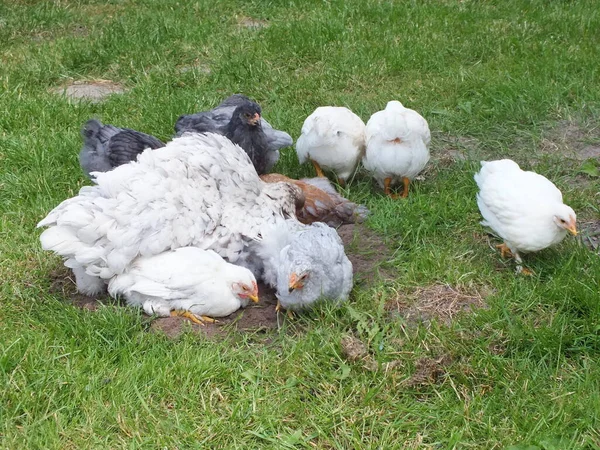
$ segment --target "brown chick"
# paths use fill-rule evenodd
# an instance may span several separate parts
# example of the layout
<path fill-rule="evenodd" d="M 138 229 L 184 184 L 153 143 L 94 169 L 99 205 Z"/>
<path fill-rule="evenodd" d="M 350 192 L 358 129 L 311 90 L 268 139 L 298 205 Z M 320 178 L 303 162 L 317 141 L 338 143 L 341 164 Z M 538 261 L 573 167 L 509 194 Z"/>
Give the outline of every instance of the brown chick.
<path fill-rule="evenodd" d="M 292 179 L 281 174 L 272 173 L 259 176 L 263 181 L 269 183 L 282 182 L 286 182 L 294 184 L 300 188 L 304 195 L 304 205 L 297 208 L 296 214 L 299 221 L 305 224 L 310 224 L 314 222 L 323 222 L 332 227 L 338 227 L 343 224 L 358 223 L 362 222 L 370 212 L 365 206 L 356 204 L 339 195 L 327 178 L 306 178 L 299 180 Z"/>

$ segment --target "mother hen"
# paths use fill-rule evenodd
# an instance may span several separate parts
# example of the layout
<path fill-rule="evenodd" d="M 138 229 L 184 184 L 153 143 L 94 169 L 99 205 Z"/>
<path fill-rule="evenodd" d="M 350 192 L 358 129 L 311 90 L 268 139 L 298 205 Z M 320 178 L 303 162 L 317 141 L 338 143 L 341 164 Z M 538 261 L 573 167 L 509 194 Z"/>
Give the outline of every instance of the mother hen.
<path fill-rule="evenodd" d="M 105 173 L 94 173 L 96 185 L 83 187 L 78 195 L 61 203 L 39 223 L 38 227 L 49 226 L 40 237 L 43 249 L 55 252 L 66 259 L 65 265 L 73 269 L 79 291 L 89 295 L 102 291 L 109 279 L 124 272 L 138 256 L 147 257 L 180 247 L 191 246 L 213 250 L 232 263 L 242 263 L 250 243 L 261 238 L 262 229 L 282 218 L 295 217 L 296 203 L 302 195 L 298 188 L 287 183 L 268 184 L 261 181 L 244 151 L 225 137 L 214 134 L 186 134 L 170 142 L 160 151 L 149 150 L 142 153 L 137 160 Z"/>

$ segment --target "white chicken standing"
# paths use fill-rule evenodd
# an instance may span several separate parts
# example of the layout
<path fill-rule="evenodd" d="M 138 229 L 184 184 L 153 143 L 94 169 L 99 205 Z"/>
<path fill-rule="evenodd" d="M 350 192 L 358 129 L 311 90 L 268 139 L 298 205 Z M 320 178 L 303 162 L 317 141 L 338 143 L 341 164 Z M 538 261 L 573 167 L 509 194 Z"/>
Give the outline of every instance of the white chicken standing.
<path fill-rule="evenodd" d="M 127 272 L 112 278 L 108 286 L 108 291 L 112 296 L 123 295 L 129 305 L 141 307 L 147 314 L 162 317 L 178 315 L 187 317 L 196 323 L 214 322 L 214 317 L 224 317 L 247 305 L 251 299 L 254 303 L 258 301 L 258 289 L 255 277 L 248 269 L 228 263 L 214 251 L 191 247 L 184 247 L 154 256 L 140 256 L 132 263 Z"/>
<path fill-rule="evenodd" d="M 302 127 L 301 134 L 296 143 L 296 151 L 300 164 L 311 161 L 319 177 L 325 177 L 322 169 L 331 170 L 337 175 L 339 184 L 343 187 L 356 168 L 365 151 L 365 125 L 361 118 L 345 107 L 326 106 L 317 108 L 311 115 L 306 118 Z"/>
<path fill-rule="evenodd" d="M 531 171 L 524 171 L 512 160 L 504 159 L 490 162 L 481 161 L 482 168 L 474 177 L 479 189 L 477 196 L 477 203 L 484 220 L 481 225 L 488 226 L 503 239 L 504 243 L 497 246 L 501 251 L 502 257 L 513 255 L 518 265 L 517 272 L 531 273 L 522 267 L 522 260 L 520 254 L 542 250 L 563 240 L 568 232 L 577 236 L 576 215 L 572 208 L 564 204 L 561 192 L 553 183 L 543 176 Z"/>
<path fill-rule="evenodd" d="M 385 193 L 395 199 L 398 195 L 392 193 L 391 187 L 402 181 L 404 189 L 400 197 L 408 197 L 409 184 L 423 169 L 429 160 L 430 131 L 426 120 L 414 110 L 404 107 L 399 101 L 390 101 L 384 110 L 374 113 L 366 124 L 366 153 L 362 161 L 363 165 L 367 171 L 371 172 Z"/>

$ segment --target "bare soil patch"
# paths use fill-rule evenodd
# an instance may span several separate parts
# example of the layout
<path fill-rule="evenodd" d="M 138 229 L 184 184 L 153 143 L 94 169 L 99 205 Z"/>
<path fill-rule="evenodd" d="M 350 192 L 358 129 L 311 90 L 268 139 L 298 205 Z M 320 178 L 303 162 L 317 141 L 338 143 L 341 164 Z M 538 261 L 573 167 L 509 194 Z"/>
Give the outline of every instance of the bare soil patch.
<path fill-rule="evenodd" d="M 545 131 L 540 142 L 539 147 L 540 152 L 545 153 L 558 153 L 566 157 L 582 161 L 592 158 L 600 158 L 600 128 L 595 124 L 589 124 L 589 125 L 574 121 L 561 121 L 556 126 Z"/>
<path fill-rule="evenodd" d="M 208 337 L 222 337 L 231 330 L 258 333 L 265 332 L 278 328 L 287 318 L 285 313 L 279 315 L 275 310 L 277 301 L 274 290 L 259 283 L 259 303 L 251 303 L 247 308 L 242 309 L 227 317 L 219 318 L 217 323 L 200 325 L 193 323 L 186 318 L 176 317 L 158 318 L 153 321 L 150 327 L 152 331 L 165 333 L 168 337 L 175 338 L 187 329 L 204 334 Z M 361 224 L 342 225 L 338 230 L 346 247 L 347 254 L 353 264 L 356 283 L 373 281 L 378 276 L 380 263 L 391 256 L 391 250 L 385 246 L 381 237 Z M 97 309 L 99 305 L 114 301 L 106 295 L 96 298 L 88 297 L 77 292 L 72 273 L 61 265 L 51 273 L 51 292 L 59 294 L 75 306 L 93 311 Z"/>
<path fill-rule="evenodd" d="M 584 244 L 585 245 L 596 254 L 600 255 L 600 220 L 596 220 L 594 221 L 584 222 L 580 224 L 581 234 L 581 239 Z"/>
<path fill-rule="evenodd" d="M 73 274 L 69 269 L 61 265 L 55 269 L 50 274 L 51 283 L 49 291 L 54 294 L 58 294 L 67 299 L 70 303 L 79 308 L 94 311 L 98 309 L 98 307 L 112 300 L 106 295 L 94 297 L 90 297 L 82 294 L 77 291 Z"/>
<path fill-rule="evenodd" d="M 391 259 L 393 255 L 393 251 L 381 236 L 362 224 L 349 224 L 339 227 L 337 230 L 344 244 L 347 255 L 353 265 L 354 280 L 355 284 L 364 283 L 370 284 L 379 278 L 390 278 L 394 277 L 390 270 L 383 268 L 381 264 Z"/>
<path fill-rule="evenodd" d="M 92 81 L 76 81 L 63 86 L 56 87 L 51 89 L 52 93 L 65 96 L 70 99 L 75 100 L 87 100 L 93 103 L 97 103 L 103 100 L 107 97 L 114 94 L 121 94 L 127 91 L 122 85 L 108 80 L 94 80 Z"/>
<path fill-rule="evenodd" d="M 343 357 L 347 360 L 354 363 L 361 363 L 364 368 L 370 371 L 376 371 L 379 369 L 379 365 L 364 343 L 355 336 L 350 335 L 342 338 L 340 345 Z M 395 360 L 381 364 L 381 369 L 386 372 L 393 369 L 404 366 L 401 360 Z"/>
<path fill-rule="evenodd" d="M 401 298 L 399 295 L 386 305 L 387 309 L 394 315 L 399 315 L 409 322 L 419 322 L 427 324 L 434 319 L 446 324 L 450 324 L 455 316 L 461 313 L 471 312 L 475 309 L 487 307 L 484 301 L 484 295 L 476 291 L 464 291 L 458 288 L 443 284 L 438 284 L 429 286 L 417 288 L 413 293 Z"/>
<path fill-rule="evenodd" d="M 255 29 L 259 29 L 264 28 L 269 26 L 268 22 L 264 20 L 256 19 L 244 16 L 238 18 L 237 23 L 240 28 Z"/>
<path fill-rule="evenodd" d="M 435 358 L 429 357 L 420 358 L 415 364 L 415 372 L 407 379 L 403 383 L 406 387 L 417 388 L 423 386 L 440 383 L 447 373 L 446 369 L 450 364 L 452 360 L 448 355 L 443 355 Z"/>

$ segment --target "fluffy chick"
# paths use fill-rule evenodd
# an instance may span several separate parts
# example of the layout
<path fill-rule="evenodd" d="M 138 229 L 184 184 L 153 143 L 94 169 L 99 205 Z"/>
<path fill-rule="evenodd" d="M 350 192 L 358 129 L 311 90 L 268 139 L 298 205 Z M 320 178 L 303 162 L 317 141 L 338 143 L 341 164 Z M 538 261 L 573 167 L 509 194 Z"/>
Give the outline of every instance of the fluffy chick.
<path fill-rule="evenodd" d="M 330 170 L 337 174 L 339 185 L 344 186 L 348 178 L 352 175 L 365 151 L 365 124 L 357 115 L 347 108 L 341 107 L 326 106 L 317 108 L 304 122 L 300 136 L 296 144 L 296 151 L 300 164 L 311 161 L 319 177 L 325 177 L 322 169 Z"/>
<path fill-rule="evenodd" d="M 262 118 L 262 109 L 257 103 L 242 95 L 236 94 L 228 98 L 213 110 L 190 115 L 181 115 L 174 126 L 178 136 L 186 132 L 215 132 L 226 136 L 241 147 L 249 156 L 256 170 L 260 174 L 268 173 L 279 159 L 279 148 L 290 146 L 293 142 L 290 136 L 285 132 L 273 129 L 269 123 Z"/>
<path fill-rule="evenodd" d="M 322 223 L 317 222 L 310 225 L 304 225 L 293 219 L 281 221 L 266 234 L 256 248 L 258 257 L 263 261 L 263 281 L 275 288 L 279 307 L 293 311 L 301 310 L 309 307 L 322 298 L 338 303 L 347 300 L 353 284 L 352 264 L 345 254 L 343 243 L 334 229 Z"/>
<path fill-rule="evenodd" d="M 556 244 L 563 240 L 567 233 L 577 235 L 576 222 L 576 215 L 572 208 L 563 203 L 562 193 L 553 183 L 543 176 L 531 171 L 524 171 L 512 160 L 505 159 L 489 162 L 481 162 L 482 168 L 474 177 L 479 189 L 477 196 L 477 204 L 484 219 L 481 224 L 489 227 L 504 240 L 504 244 L 499 245 L 503 255 L 512 254 L 518 263 L 517 270 L 522 271 L 521 253 L 535 252 Z"/>
<path fill-rule="evenodd" d="M 224 317 L 247 305 L 251 301 L 258 302 L 258 290 L 256 281 L 253 275 L 248 269 L 228 263 L 215 252 L 192 247 L 185 247 L 153 256 L 139 256 L 126 272 L 113 278 L 109 283 L 108 289 L 111 296 L 124 295 L 128 305 L 140 307 L 148 314 L 163 317 L 171 315 L 183 315 L 198 323 L 205 321 L 214 321 L 213 317 Z"/>
<path fill-rule="evenodd" d="M 296 211 L 296 216 L 301 223 L 308 224 L 316 222 L 322 222 L 332 227 L 336 228 L 344 224 L 359 223 L 365 220 L 369 213 L 369 211 L 365 206 L 356 204 L 348 200 L 339 194 L 326 178 L 306 178 L 299 180 L 292 179 L 280 174 L 274 173 L 260 176 L 262 180 L 269 183 L 280 182 L 286 182 L 294 184 L 300 188 L 304 195 L 304 204 L 299 207 Z"/>
<path fill-rule="evenodd" d="M 153 136 L 127 128 L 119 128 L 108 124 L 104 125 L 96 119 L 91 119 L 83 125 L 81 132 L 84 143 L 79 155 L 80 164 L 86 176 L 90 177 L 90 172 L 106 172 L 136 159 L 138 155 L 148 148 L 152 149 L 163 148 L 165 144 Z"/>
<path fill-rule="evenodd" d="M 391 187 L 402 181 L 404 189 L 400 197 L 408 197 L 409 184 L 423 169 L 429 160 L 430 131 L 426 120 L 414 110 L 404 107 L 399 101 L 390 101 L 384 110 L 374 113 L 366 124 L 366 152 L 362 162 L 366 170 L 371 172 L 384 192 L 394 199 L 398 196 L 392 193 Z"/>

